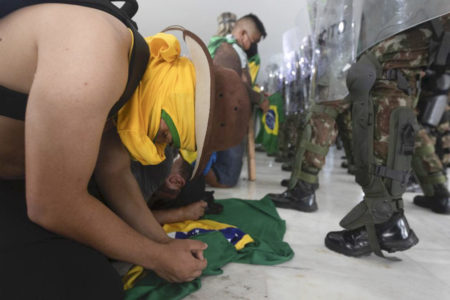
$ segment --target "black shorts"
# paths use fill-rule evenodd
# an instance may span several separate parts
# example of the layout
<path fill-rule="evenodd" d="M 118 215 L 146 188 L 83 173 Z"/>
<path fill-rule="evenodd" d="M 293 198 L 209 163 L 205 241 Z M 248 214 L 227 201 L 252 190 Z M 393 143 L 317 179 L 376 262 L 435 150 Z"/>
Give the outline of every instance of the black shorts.
<path fill-rule="evenodd" d="M 0 299 L 25 299 L 29 300 L 40 299 L 123 299 L 124 295 L 120 277 L 107 258 L 96 250 L 48 231 L 29 220 L 26 213 L 25 190 L 25 181 L 0 180 Z"/>

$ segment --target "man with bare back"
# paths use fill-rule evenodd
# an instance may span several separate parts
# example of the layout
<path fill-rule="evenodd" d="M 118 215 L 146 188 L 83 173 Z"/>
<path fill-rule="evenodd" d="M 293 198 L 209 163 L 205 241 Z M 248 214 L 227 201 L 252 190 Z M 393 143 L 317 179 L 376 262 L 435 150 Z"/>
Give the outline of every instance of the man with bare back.
<path fill-rule="evenodd" d="M 137 183 L 130 170 L 130 157 L 144 164 L 157 164 L 165 159 L 164 148 L 170 144 L 192 151 L 196 150 L 194 131 L 194 92 L 196 83 L 193 63 L 189 59 L 179 57 L 177 39 L 166 34 L 160 34 L 144 39 L 138 32 L 129 16 L 107 0 L 61 1 L 10 1 L 0 8 L 0 265 L 3 271 L 0 277 L 0 299 L 122 299 L 121 279 L 109 263 L 108 258 L 129 262 L 152 270 L 170 282 L 188 282 L 200 276 L 207 263 L 202 254 L 207 245 L 199 241 L 170 239 L 165 233 L 147 206 Z M 152 68 L 152 63 L 160 60 L 162 67 L 175 61 L 181 65 L 176 72 L 183 72 L 191 80 L 174 84 L 189 92 L 181 108 L 165 98 L 165 94 L 177 89 L 146 82 L 148 74 L 159 77 L 158 68 Z M 132 119 L 135 102 L 138 109 L 146 109 L 139 96 L 148 93 L 153 105 L 146 113 L 150 116 L 145 121 L 145 136 L 141 136 Z M 93 181 L 107 201 L 103 203 L 87 192 Z M 175 50 L 169 58 L 161 55 L 161 44 Z"/>

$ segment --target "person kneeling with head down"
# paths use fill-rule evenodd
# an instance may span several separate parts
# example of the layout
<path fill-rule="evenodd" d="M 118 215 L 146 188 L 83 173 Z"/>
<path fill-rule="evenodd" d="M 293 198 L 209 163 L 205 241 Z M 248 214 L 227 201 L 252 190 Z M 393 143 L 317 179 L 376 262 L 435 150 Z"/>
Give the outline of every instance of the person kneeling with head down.
<path fill-rule="evenodd" d="M 243 86 L 225 86 L 220 90 L 214 78 L 228 70 L 213 68 L 207 53 L 192 52 L 192 61 L 179 57 L 179 42 L 172 36 L 163 33 L 143 40 L 131 21 L 108 1 L 90 1 L 96 5 L 49 3 L 26 6 L 25 2 L 18 2 L 0 10 L 1 47 L 0 52 L 0 128 L 7 129 L 0 132 L 0 265 L 10 271 L 0 276 L 0 298 L 87 299 L 120 299 L 122 286 L 120 280 L 106 258 L 110 258 L 144 266 L 168 281 L 177 282 L 189 281 L 199 276 L 207 263 L 202 254 L 207 245 L 198 241 L 172 239 L 167 236 L 146 205 L 138 185 L 130 170 L 130 157 L 144 164 L 156 164 L 165 160 L 164 149 L 168 143 L 190 151 L 198 150 L 199 164 L 210 146 L 215 107 L 213 100 L 217 94 L 239 93 L 243 104 L 237 111 L 249 115 L 247 92 Z M 97 186 L 104 199 L 103 203 L 88 193 L 88 182 Z M 192 35 L 185 33 L 187 43 L 198 50 L 205 47 Z"/>

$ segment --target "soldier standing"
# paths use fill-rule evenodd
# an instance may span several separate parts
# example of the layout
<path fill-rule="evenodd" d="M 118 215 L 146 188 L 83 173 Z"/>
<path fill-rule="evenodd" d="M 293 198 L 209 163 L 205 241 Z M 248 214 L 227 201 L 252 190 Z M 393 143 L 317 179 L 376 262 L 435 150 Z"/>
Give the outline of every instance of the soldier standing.
<path fill-rule="evenodd" d="M 430 45 L 433 40 L 433 29 L 430 21 L 450 12 L 450 2 L 443 0 L 430 1 L 425 5 L 420 1 L 365 0 L 363 11 L 363 23 L 361 27 L 360 46 L 362 55 L 349 71 L 347 83 L 352 101 L 353 135 L 353 146 L 356 169 L 356 182 L 361 185 L 364 192 L 364 199 L 357 205 L 341 220 L 340 224 L 345 230 L 328 233 L 325 239 L 325 245 L 332 250 L 350 256 L 369 255 L 372 251 L 383 257 L 381 250 L 391 252 L 406 250 L 418 243 L 418 238 L 409 226 L 404 214 L 402 197 L 410 174 L 412 155 L 414 151 L 415 139 L 419 128 L 413 108 L 420 91 L 418 83 L 429 63 L 438 56 L 429 55 Z"/>
<path fill-rule="evenodd" d="M 278 194 L 268 194 L 277 207 L 294 209 L 306 212 L 311 212 L 317 210 L 315 191 L 318 187 L 318 174 L 325 163 L 325 158 L 331 145 L 335 142 L 338 131 L 336 123 L 337 118 L 347 113 L 350 107 L 350 102 L 344 98 L 349 94 L 345 82 L 347 71 L 356 58 L 356 43 L 359 30 L 359 23 L 361 12 L 361 1 L 339 0 L 337 1 L 317 1 L 313 3 L 310 16 L 313 24 L 312 33 L 312 56 L 309 100 L 312 104 L 300 130 L 296 150 L 295 161 L 288 188 L 285 192 Z"/>

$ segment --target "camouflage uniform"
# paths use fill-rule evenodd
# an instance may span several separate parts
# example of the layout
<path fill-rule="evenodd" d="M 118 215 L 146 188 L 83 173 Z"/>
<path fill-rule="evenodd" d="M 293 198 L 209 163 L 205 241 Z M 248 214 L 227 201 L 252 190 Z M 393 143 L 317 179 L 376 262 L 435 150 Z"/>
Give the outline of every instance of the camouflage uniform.
<path fill-rule="evenodd" d="M 397 82 L 383 77 L 377 82 L 372 91 L 374 101 L 376 117 L 374 149 L 374 153 L 378 164 L 382 165 L 386 162 L 388 147 L 389 125 L 389 118 L 391 111 L 400 106 L 415 107 L 416 101 L 420 91 L 417 87 L 417 82 L 428 63 L 429 40 L 432 34 L 431 30 L 426 24 L 419 28 L 402 33 L 380 43 L 371 50 L 382 66 L 384 70 L 391 69 L 399 69 L 409 81 L 410 95 L 397 88 Z M 291 187 L 300 179 L 312 183 L 317 183 L 317 176 L 325 162 L 325 157 L 330 146 L 334 143 L 339 129 L 343 132 L 346 155 L 351 158 L 351 116 L 348 102 L 340 100 L 313 105 L 311 116 L 309 120 L 312 129 L 311 138 L 308 142 L 316 152 L 307 150 L 296 155 L 293 172 L 291 176 Z M 422 182 L 444 183 L 446 178 L 442 178 L 443 166 L 434 150 L 435 143 L 425 130 L 420 130 L 416 138 L 416 150 L 414 158 L 414 169 L 422 168 L 426 171 L 425 175 L 418 178 Z M 450 149 L 450 135 L 444 135 L 442 141 L 443 148 Z M 447 132 L 450 126 L 447 121 L 439 126 L 439 132 Z M 450 154 L 445 154 L 445 161 L 450 161 Z M 423 155 L 425 149 L 429 149 L 426 156 Z M 430 181 L 431 177 L 440 177 L 435 180 Z M 329 113 L 319 111 L 327 109 Z M 429 191 L 426 187 L 423 191 Z"/>
<path fill-rule="evenodd" d="M 389 117 L 394 109 L 401 106 L 415 107 L 420 91 L 417 87 L 417 83 L 428 64 L 429 42 L 433 33 L 427 23 L 416 28 L 406 31 L 382 42 L 371 50 L 380 63 L 384 71 L 384 77 L 377 81 L 372 91 L 372 96 L 374 101 L 376 118 L 375 125 L 374 155 L 378 165 L 385 165 L 388 151 L 389 131 Z M 447 190 L 444 184 L 446 179 L 443 173 L 443 166 L 435 151 L 433 139 L 429 135 L 426 130 L 421 129 L 416 136 L 415 150 L 412 162 L 412 166 L 418 178 L 420 184 L 426 196 L 433 196 L 437 184 L 440 190 Z M 390 69 L 398 69 L 404 74 L 409 84 L 409 95 L 398 88 L 397 82 L 386 78 L 386 72 Z"/>
<path fill-rule="evenodd" d="M 434 192 L 433 185 L 439 184 L 444 185 L 446 182 L 446 178 L 444 174 L 444 167 L 435 151 L 435 140 L 428 134 L 426 130 L 422 128 L 418 133 L 416 139 L 414 156 L 413 157 L 413 168 L 421 186 L 422 190 L 426 196 L 433 196 Z"/>
<path fill-rule="evenodd" d="M 439 142 L 438 144 L 439 150 L 438 149 L 439 156 L 443 165 L 445 168 L 449 166 L 450 166 L 450 122 L 448 117 L 440 123 L 437 129 Z M 447 106 L 446 113 L 447 117 L 450 113 L 450 106 Z M 448 99 L 450 99 L 450 92 L 448 95 Z"/>
<path fill-rule="evenodd" d="M 296 157 L 295 158 L 294 169 L 291 175 L 290 187 L 294 187 L 298 180 L 302 180 L 309 183 L 314 184 L 318 182 L 317 176 L 325 163 L 325 158 L 331 145 L 335 142 L 338 132 L 338 126 L 335 120 L 349 111 L 350 102 L 342 100 L 336 100 L 312 105 L 310 113 L 309 123 L 311 130 L 310 140 L 305 140 L 299 139 L 298 141 Z M 305 144 L 306 149 L 302 152 L 300 142 Z"/>
<path fill-rule="evenodd" d="M 429 22 L 427 22 L 397 34 L 379 43 L 370 49 L 366 55 L 362 56 L 349 72 L 347 82 L 353 102 L 353 121 L 355 162 L 357 166 L 356 180 L 364 190 L 364 199 L 357 205 L 341 220 L 340 224 L 345 230 L 327 233 L 325 244 L 329 249 L 346 255 L 355 256 L 367 255 L 372 251 L 383 257 L 381 250 L 392 252 L 406 250 L 418 243 L 418 238 L 409 226 L 403 211 L 402 196 L 405 190 L 405 180 L 409 170 L 412 150 L 416 152 L 414 163 L 432 174 L 441 170 L 442 166 L 434 151 L 430 151 L 428 156 L 417 158 L 422 149 L 432 146 L 431 140 L 425 130 L 419 130 L 413 110 L 420 92 L 418 83 L 429 63 L 429 51 L 433 32 Z M 365 89 L 371 85 L 369 98 L 365 100 Z M 448 196 L 443 202 L 442 210 L 448 209 Z M 371 100 L 373 104 L 373 121 L 371 110 Z"/>
<path fill-rule="evenodd" d="M 417 135 L 415 146 L 415 152 L 413 158 L 413 167 L 425 196 L 433 197 L 437 193 L 445 195 L 449 195 L 446 185 L 445 167 L 449 160 L 450 141 L 449 122 L 445 115 L 436 129 L 429 132 L 422 128 Z M 445 30 L 450 31 L 450 16 L 440 17 Z M 419 103 L 423 99 L 430 95 L 431 91 L 423 90 Z M 447 105 L 447 112 L 450 108 Z M 418 106 L 422 108 L 423 104 Z"/>
<path fill-rule="evenodd" d="M 277 162 L 285 162 L 289 161 L 292 157 L 292 150 L 295 146 L 297 142 L 299 122 L 299 114 L 289 114 L 285 116 L 285 121 L 282 123 L 282 127 L 279 134 L 279 152 L 277 156 Z"/>
<path fill-rule="evenodd" d="M 350 174 L 354 174 L 354 164 L 352 148 L 353 147 L 352 128 L 351 108 L 344 111 L 338 115 L 336 121 L 338 128 L 338 135 L 341 139 L 343 147 L 344 148 L 348 171 Z"/>
<path fill-rule="evenodd" d="M 399 106 L 406 106 L 414 108 L 420 91 L 417 87 L 417 83 L 428 63 L 429 41 L 433 32 L 426 24 L 414 29 L 412 29 L 397 35 L 380 43 L 371 50 L 381 65 L 384 71 L 391 69 L 399 69 L 405 76 L 409 84 L 409 95 L 398 88 L 396 81 L 388 80 L 385 71 L 382 78 L 378 80 L 372 90 L 372 94 L 374 101 L 376 118 L 375 127 L 374 154 L 379 165 L 385 164 L 388 151 L 389 129 L 389 118 L 392 111 Z M 421 166 L 430 174 L 443 171 L 442 164 L 434 151 L 430 151 L 429 155 L 426 157 L 421 156 Z M 416 149 L 416 157 L 420 155 L 422 149 L 433 147 L 433 141 L 424 129 L 418 132 L 415 145 Z"/>
<path fill-rule="evenodd" d="M 427 136 L 424 130 L 419 131 L 413 110 L 420 93 L 418 83 L 429 62 L 428 54 L 433 32 L 427 22 L 413 28 L 399 33 L 378 43 L 360 57 L 357 63 L 353 65 L 348 74 L 347 83 L 353 103 L 353 112 L 354 148 L 356 167 L 356 180 L 364 192 L 364 199 L 359 203 L 341 220 L 340 224 L 345 230 L 327 233 L 325 244 L 329 249 L 346 255 L 359 256 L 373 252 L 382 257 L 381 249 L 391 252 L 405 250 L 415 245 L 419 240 L 410 228 L 404 215 L 402 196 L 405 190 L 405 179 L 410 169 L 411 158 L 414 148 L 427 142 Z M 423 164 L 431 169 L 435 168 L 436 159 L 432 159 Z"/>
<path fill-rule="evenodd" d="M 332 143 L 334 143 L 338 132 L 338 127 L 336 123 L 337 116 L 343 116 L 349 110 L 350 102 L 345 100 L 338 100 L 322 103 L 316 103 L 311 106 L 307 115 L 302 121 L 298 133 L 294 166 L 288 185 L 288 189 L 284 192 L 280 194 L 269 194 L 276 207 L 291 208 L 306 212 L 312 212 L 317 210 L 317 204 L 315 200 L 315 191 L 318 187 L 318 174 L 325 162 L 325 158 Z M 284 185 L 284 179 L 281 184 Z"/>
<path fill-rule="evenodd" d="M 450 125 L 449 121 L 450 117 L 450 107 L 448 104 L 446 110 L 440 122 L 437 127 L 427 127 L 427 131 L 431 139 L 428 144 L 433 145 L 438 156 L 442 164 L 444 169 L 450 164 Z M 419 116 L 425 109 L 427 98 L 434 95 L 431 91 L 426 90 L 422 90 L 421 96 L 419 100 L 418 107 Z M 450 92 L 447 96 L 447 98 L 450 102 Z M 448 26 L 450 27 L 450 22 L 448 22 Z"/>

